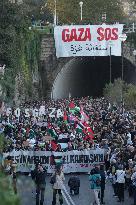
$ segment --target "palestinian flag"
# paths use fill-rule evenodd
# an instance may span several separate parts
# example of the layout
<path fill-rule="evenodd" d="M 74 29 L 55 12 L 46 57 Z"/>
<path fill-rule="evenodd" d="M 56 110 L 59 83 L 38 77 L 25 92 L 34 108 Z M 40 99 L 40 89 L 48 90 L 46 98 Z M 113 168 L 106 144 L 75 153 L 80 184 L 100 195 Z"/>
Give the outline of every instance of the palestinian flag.
<path fill-rule="evenodd" d="M 58 167 L 58 168 L 62 166 L 63 163 L 62 156 L 54 156 L 54 159 L 56 167 Z"/>
<path fill-rule="evenodd" d="M 83 107 L 81 105 L 80 107 L 81 121 L 84 122 L 89 121 L 89 118 L 83 110 Z"/>
<path fill-rule="evenodd" d="M 73 115 L 75 112 L 75 106 L 74 102 L 71 101 L 69 105 L 69 113 L 70 111 Z"/>
<path fill-rule="evenodd" d="M 76 132 L 79 133 L 83 133 L 83 129 L 78 123 L 76 127 Z"/>
<path fill-rule="evenodd" d="M 74 115 L 70 114 L 69 119 L 70 122 L 78 122 L 78 121 L 77 117 L 73 116 Z"/>
<path fill-rule="evenodd" d="M 56 139 L 57 137 L 58 139 L 58 135 L 55 129 L 51 123 L 48 123 L 48 135 L 49 133 L 52 137 Z"/>
<path fill-rule="evenodd" d="M 67 121 L 68 119 L 66 111 L 64 111 L 63 120 L 65 123 L 66 124 L 69 122 Z"/>
<path fill-rule="evenodd" d="M 55 140 L 52 140 L 51 143 L 51 147 L 53 151 L 56 151 L 58 147 L 58 145 Z"/>

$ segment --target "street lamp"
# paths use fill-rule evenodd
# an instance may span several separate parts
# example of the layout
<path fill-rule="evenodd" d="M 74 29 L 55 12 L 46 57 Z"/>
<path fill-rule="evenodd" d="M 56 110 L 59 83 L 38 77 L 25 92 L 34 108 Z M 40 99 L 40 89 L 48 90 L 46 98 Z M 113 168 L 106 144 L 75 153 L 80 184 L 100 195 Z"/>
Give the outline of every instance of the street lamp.
<path fill-rule="evenodd" d="M 120 42 L 121 41 L 122 55 L 122 66 L 121 73 L 122 85 L 121 94 L 122 108 L 122 113 L 124 117 L 124 109 L 123 94 L 123 86 L 124 72 L 124 52 L 123 54 L 124 50 L 124 42 L 126 41 L 127 37 L 128 36 L 124 33 L 125 34 L 120 34 L 119 37 Z"/>
<path fill-rule="evenodd" d="M 123 82 L 124 74 L 124 57 L 123 53 L 124 49 L 124 44 L 123 44 L 126 40 L 127 39 L 127 35 L 125 34 L 120 34 L 119 37 L 120 42 L 121 40 L 122 54 L 122 70 L 121 73 L 122 71 L 121 77 Z"/>
<path fill-rule="evenodd" d="M 102 12 L 102 21 L 106 22 L 107 15 L 105 11 L 103 14 Z"/>
<path fill-rule="evenodd" d="M 112 72 L 111 68 L 112 70 L 111 59 L 111 49 L 113 44 L 112 41 L 109 41 L 110 54 L 110 84 L 111 82 L 112 77 L 111 79 L 112 76 Z"/>
<path fill-rule="evenodd" d="M 57 16 L 56 3 L 57 3 L 56 0 L 54 0 L 54 6 L 55 4 L 54 9 L 54 26 L 58 25 L 57 24 Z"/>
<path fill-rule="evenodd" d="M 81 9 L 81 13 L 79 14 L 81 14 L 80 17 L 81 22 L 83 18 L 83 2 L 82 1 L 80 2 L 79 3 Z"/>

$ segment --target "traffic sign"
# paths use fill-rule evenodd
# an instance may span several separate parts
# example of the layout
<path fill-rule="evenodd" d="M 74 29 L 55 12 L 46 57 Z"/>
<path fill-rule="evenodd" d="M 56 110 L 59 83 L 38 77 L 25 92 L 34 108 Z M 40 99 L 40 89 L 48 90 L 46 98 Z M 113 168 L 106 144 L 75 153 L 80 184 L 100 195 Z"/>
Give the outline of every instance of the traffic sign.
<path fill-rule="evenodd" d="M 124 33 L 125 34 L 120 34 L 119 36 L 119 40 L 123 42 L 126 41 L 127 37 L 128 36 Z"/>

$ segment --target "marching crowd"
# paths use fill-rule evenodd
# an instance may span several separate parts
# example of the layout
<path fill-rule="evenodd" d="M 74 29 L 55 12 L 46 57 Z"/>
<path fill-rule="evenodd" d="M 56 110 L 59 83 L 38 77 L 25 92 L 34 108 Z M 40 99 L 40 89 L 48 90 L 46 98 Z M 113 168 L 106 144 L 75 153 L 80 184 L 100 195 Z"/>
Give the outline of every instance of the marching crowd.
<path fill-rule="evenodd" d="M 106 175 L 111 180 L 114 192 L 114 197 L 118 197 L 119 202 L 124 201 L 124 189 L 128 189 L 129 197 L 134 196 L 134 205 L 136 205 L 136 110 L 126 110 L 123 105 L 119 106 L 115 104 L 111 104 L 103 98 L 93 99 L 89 97 L 84 98 L 65 99 L 54 101 L 54 100 L 38 102 L 28 102 L 21 105 L 22 111 L 19 117 L 15 117 L 14 110 L 11 114 L 7 115 L 6 111 L 1 113 L 0 133 L 3 134 L 6 140 L 4 150 L 7 153 L 13 150 L 23 150 L 46 151 L 53 151 L 62 152 L 74 150 L 104 149 L 105 153 L 105 166 L 95 167 L 91 172 L 89 179 L 91 184 L 90 188 L 94 190 L 94 193 L 96 204 L 103 203 Z M 41 116 L 34 116 L 30 113 L 29 117 L 25 115 L 24 109 L 27 108 L 33 109 L 35 108 L 39 109 L 43 105 L 45 109 L 45 114 Z M 50 116 L 50 108 L 55 108 L 53 116 Z M 56 192 L 54 192 L 54 200 L 53 205 L 56 205 L 55 196 Z M 101 188 L 101 196 L 99 196 L 99 191 Z M 61 115 L 57 115 L 57 110 L 58 112 Z M 62 173 L 58 171 L 57 173 Z"/>

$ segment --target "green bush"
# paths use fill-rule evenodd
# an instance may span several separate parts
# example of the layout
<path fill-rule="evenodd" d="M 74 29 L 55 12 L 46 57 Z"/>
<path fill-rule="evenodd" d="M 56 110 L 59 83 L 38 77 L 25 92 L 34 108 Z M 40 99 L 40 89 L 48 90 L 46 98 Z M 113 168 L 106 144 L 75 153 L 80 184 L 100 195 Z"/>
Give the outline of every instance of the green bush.
<path fill-rule="evenodd" d="M 3 205 L 19 205 L 20 203 L 20 201 L 17 195 L 15 195 L 13 189 L 11 181 L 9 177 L 4 175 L 1 170 L 0 172 L 0 203 Z"/>
<path fill-rule="evenodd" d="M 116 79 L 115 78 L 114 83 L 106 84 L 103 92 L 105 98 L 111 102 L 111 103 L 115 103 L 119 105 L 122 103 L 123 100 L 125 107 L 127 107 L 129 109 L 135 109 L 136 107 L 136 85 L 128 84 L 123 81 L 120 79 Z"/>
<path fill-rule="evenodd" d="M 131 84 L 130 85 L 129 83 L 128 88 L 124 94 L 124 99 L 126 107 L 132 109 L 136 109 L 136 86 Z"/>
<path fill-rule="evenodd" d="M 112 103 L 115 103 L 120 104 L 122 100 L 124 85 L 125 87 L 124 81 L 123 83 L 121 79 L 117 79 L 113 82 L 115 83 L 112 83 L 106 84 L 103 92 L 104 93 L 104 97 Z"/>
<path fill-rule="evenodd" d="M 1 168 L 1 159 L 0 160 L 0 204 L 3 205 L 19 205 L 20 203 L 20 201 L 18 196 L 14 194 L 12 183 L 12 179 L 8 176 L 4 174 Z M 1 158 L 1 154 L 2 156 L 5 140 L 4 142 L 4 137 L 1 133 L 0 136 L 0 158 Z"/>

